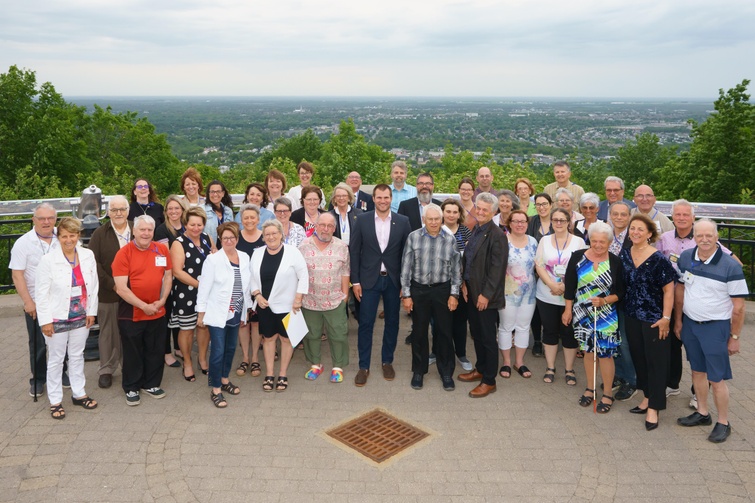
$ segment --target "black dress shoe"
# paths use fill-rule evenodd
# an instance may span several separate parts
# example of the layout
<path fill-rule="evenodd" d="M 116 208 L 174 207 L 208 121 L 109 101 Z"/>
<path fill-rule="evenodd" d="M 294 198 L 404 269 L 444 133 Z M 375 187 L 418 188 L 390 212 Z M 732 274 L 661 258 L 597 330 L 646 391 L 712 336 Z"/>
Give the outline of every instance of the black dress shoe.
<path fill-rule="evenodd" d="M 442 376 L 441 378 L 443 385 L 443 389 L 447 391 L 453 391 L 455 388 L 455 384 L 452 377 L 450 376 Z"/>
<path fill-rule="evenodd" d="M 543 355 L 543 347 L 542 342 L 537 342 L 537 341 L 533 343 L 532 352 L 533 356 L 538 357 L 542 357 Z"/>
<path fill-rule="evenodd" d="M 110 374 L 103 374 L 99 376 L 98 382 L 98 386 L 101 388 L 105 389 L 111 387 L 112 383 L 112 375 Z"/>
<path fill-rule="evenodd" d="M 410 333 L 405 339 L 405 344 L 407 345 L 411 345 L 412 341 L 412 337 Z"/>
<path fill-rule="evenodd" d="M 648 422 L 650 421 L 645 421 L 645 427 L 647 431 L 651 431 L 657 428 L 659 423 L 658 421 L 654 423 Z"/>
<path fill-rule="evenodd" d="M 412 378 L 411 381 L 411 387 L 416 390 L 418 390 L 422 389 L 423 385 L 423 375 L 420 373 L 414 373 Z"/>
<path fill-rule="evenodd" d="M 697 411 L 688 416 L 677 419 L 677 423 L 682 426 L 688 427 L 695 426 L 704 425 L 708 425 L 712 424 L 712 422 L 710 414 L 706 415 L 702 415 Z"/>
<path fill-rule="evenodd" d="M 647 412 L 647 408 L 641 408 L 638 406 L 635 407 L 629 410 L 630 413 L 637 414 L 643 414 Z"/>
<path fill-rule="evenodd" d="M 708 438 L 709 441 L 715 443 L 719 443 L 723 442 L 727 439 L 731 432 L 731 427 L 729 423 L 725 425 L 717 422 Z"/>

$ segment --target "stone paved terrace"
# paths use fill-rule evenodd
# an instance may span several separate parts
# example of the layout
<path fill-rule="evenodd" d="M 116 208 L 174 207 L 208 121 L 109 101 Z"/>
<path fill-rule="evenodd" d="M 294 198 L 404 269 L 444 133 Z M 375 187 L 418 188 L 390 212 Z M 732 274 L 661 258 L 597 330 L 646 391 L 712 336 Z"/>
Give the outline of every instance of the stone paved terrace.
<path fill-rule="evenodd" d="M 755 499 L 755 374 L 752 317 L 744 330 L 742 354 L 733 358 L 735 378 L 731 383 L 731 438 L 719 446 L 705 441 L 710 428 L 679 428 L 675 418 L 689 413 L 689 372 L 685 371 L 682 396 L 672 397 L 656 431 L 645 432 L 643 418 L 626 412 L 640 400 L 616 403 L 609 415 L 598 415 L 576 404 L 585 382 L 581 362 L 577 362 L 578 387 L 566 387 L 560 362 L 555 384 L 547 385 L 540 380 L 545 360 L 527 358 L 535 378 L 498 379 L 498 392 L 478 401 L 466 397 L 471 384 L 457 383 L 456 392 L 444 392 L 433 365 L 421 392 L 410 389 L 410 349 L 402 343 L 410 321 L 403 315 L 396 360 L 397 380 L 387 383 L 376 366 L 365 388 L 353 386 L 356 363 L 355 324 L 351 324 L 352 361 L 343 384 L 330 384 L 325 373 L 316 383 L 303 380 L 307 366 L 301 350 L 295 353 L 288 392 L 262 393 L 261 378 L 234 378 L 243 391 L 222 411 L 212 406 L 204 381 L 185 383 L 179 369 L 166 368 L 163 384 L 168 396 L 159 402 L 143 396 L 140 407 L 127 407 L 117 374 L 111 390 L 97 389 L 97 362 L 86 363 L 87 391 L 101 403 L 94 412 L 72 407 L 66 390 L 66 420 L 51 420 L 46 395 L 35 404 L 27 393 L 28 352 L 20 304 L 15 296 L 0 297 L 1 330 L 0 389 L 0 500 L 23 502 L 57 501 L 212 502 L 346 501 L 364 503 L 372 501 L 429 502 L 526 501 L 750 501 Z M 432 438 L 380 468 L 328 441 L 322 431 L 379 406 L 398 417 L 433 432 Z M 373 361 L 380 362 L 378 343 Z"/>

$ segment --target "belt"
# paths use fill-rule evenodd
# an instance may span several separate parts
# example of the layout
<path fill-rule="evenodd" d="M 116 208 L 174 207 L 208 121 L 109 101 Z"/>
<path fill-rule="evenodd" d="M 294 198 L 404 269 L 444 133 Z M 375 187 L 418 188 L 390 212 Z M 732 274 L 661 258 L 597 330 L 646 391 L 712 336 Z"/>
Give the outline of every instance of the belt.
<path fill-rule="evenodd" d="M 450 286 L 450 281 L 443 282 L 431 284 L 423 284 L 416 282 L 412 280 L 411 283 L 411 287 L 414 288 L 425 289 L 429 289 L 446 286 Z"/>
<path fill-rule="evenodd" d="M 386 271 L 380 271 L 380 276 L 388 276 L 388 272 Z"/>

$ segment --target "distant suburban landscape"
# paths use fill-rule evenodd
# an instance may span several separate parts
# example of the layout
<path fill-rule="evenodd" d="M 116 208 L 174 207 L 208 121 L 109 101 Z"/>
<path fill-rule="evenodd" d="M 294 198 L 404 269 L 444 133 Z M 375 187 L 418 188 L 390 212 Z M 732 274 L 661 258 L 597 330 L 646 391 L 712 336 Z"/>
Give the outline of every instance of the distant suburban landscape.
<path fill-rule="evenodd" d="M 676 100 L 605 100 L 482 99 L 366 98 L 362 99 L 312 98 L 91 98 L 77 97 L 70 100 L 91 109 L 94 104 L 111 107 L 115 113 L 131 111 L 149 120 L 158 132 L 166 135 L 176 157 L 188 163 L 201 163 L 217 167 L 224 171 L 239 163 L 252 163 L 274 147 L 277 140 L 303 134 L 308 128 L 323 141 L 338 131 L 340 121 L 352 118 L 358 132 L 370 143 L 378 145 L 398 158 L 420 166 L 440 160 L 448 143 L 457 151 L 468 150 L 480 155 L 490 148 L 493 159 L 500 163 L 510 161 L 549 165 L 556 160 L 576 153 L 597 158 L 611 158 L 621 146 L 643 132 L 657 135 L 660 144 L 685 149 L 691 141 L 689 118 L 702 123 L 712 111 L 712 102 Z"/>

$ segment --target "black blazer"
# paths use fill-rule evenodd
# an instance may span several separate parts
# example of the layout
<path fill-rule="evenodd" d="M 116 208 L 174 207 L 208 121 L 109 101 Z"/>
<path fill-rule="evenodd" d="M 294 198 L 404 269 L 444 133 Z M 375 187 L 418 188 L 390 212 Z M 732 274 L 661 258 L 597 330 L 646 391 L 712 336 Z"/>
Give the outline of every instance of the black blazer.
<path fill-rule="evenodd" d="M 291 213 L 290 221 L 298 224 L 305 228 L 306 219 L 305 208 L 301 207 Z M 326 211 L 318 207 L 318 213 L 323 213 Z"/>
<path fill-rule="evenodd" d="M 471 305 L 475 305 L 480 294 L 488 299 L 488 309 L 501 309 L 505 307 L 505 282 L 508 260 L 508 239 L 501 228 L 490 222 L 489 230 L 480 237 L 476 252 L 472 258 L 467 284 L 468 292 L 468 301 Z M 467 264 L 467 256 L 461 260 L 465 269 Z M 468 242 L 466 252 L 470 250 Z"/>
<path fill-rule="evenodd" d="M 578 283 L 577 270 L 577 265 L 584 255 L 587 249 L 581 249 L 573 252 L 568 263 L 564 279 L 564 298 L 567 300 L 575 300 Z M 625 293 L 625 287 L 623 275 L 623 266 L 620 258 L 610 252 L 608 253 L 610 274 L 612 282 L 609 291 L 609 295 L 614 293 L 620 299 L 616 302 L 621 302 Z"/>
<path fill-rule="evenodd" d="M 411 228 L 412 231 L 420 229 L 423 225 L 419 210 L 419 202 L 417 197 L 414 197 L 401 202 L 398 209 L 398 214 L 408 217 Z M 442 202 L 433 198 L 431 202 L 440 206 Z"/>
<path fill-rule="evenodd" d="M 361 284 L 362 288 L 372 288 L 379 278 L 381 263 L 385 264 L 388 275 L 396 287 L 400 290 L 400 272 L 403 249 L 408 236 L 411 231 L 408 218 L 393 212 L 391 214 L 391 229 L 388 244 L 385 250 L 381 252 L 375 229 L 375 211 L 370 211 L 358 215 L 352 228 L 349 247 L 351 266 L 351 284 Z"/>
<path fill-rule="evenodd" d="M 363 191 L 359 190 L 354 194 L 355 198 L 355 209 L 359 209 L 363 212 L 370 211 L 374 211 L 374 202 L 372 196 L 368 194 Z"/>
<path fill-rule="evenodd" d="M 347 218 L 350 233 L 353 233 L 353 229 L 357 216 L 364 212 L 360 209 L 351 207 L 353 208 L 347 213 L 348 219 Z M 335 218 L 336 222 L 336 230 L 334 236 L 341 239 L 340 216 L 334 208 L 329 211 Z"/>

